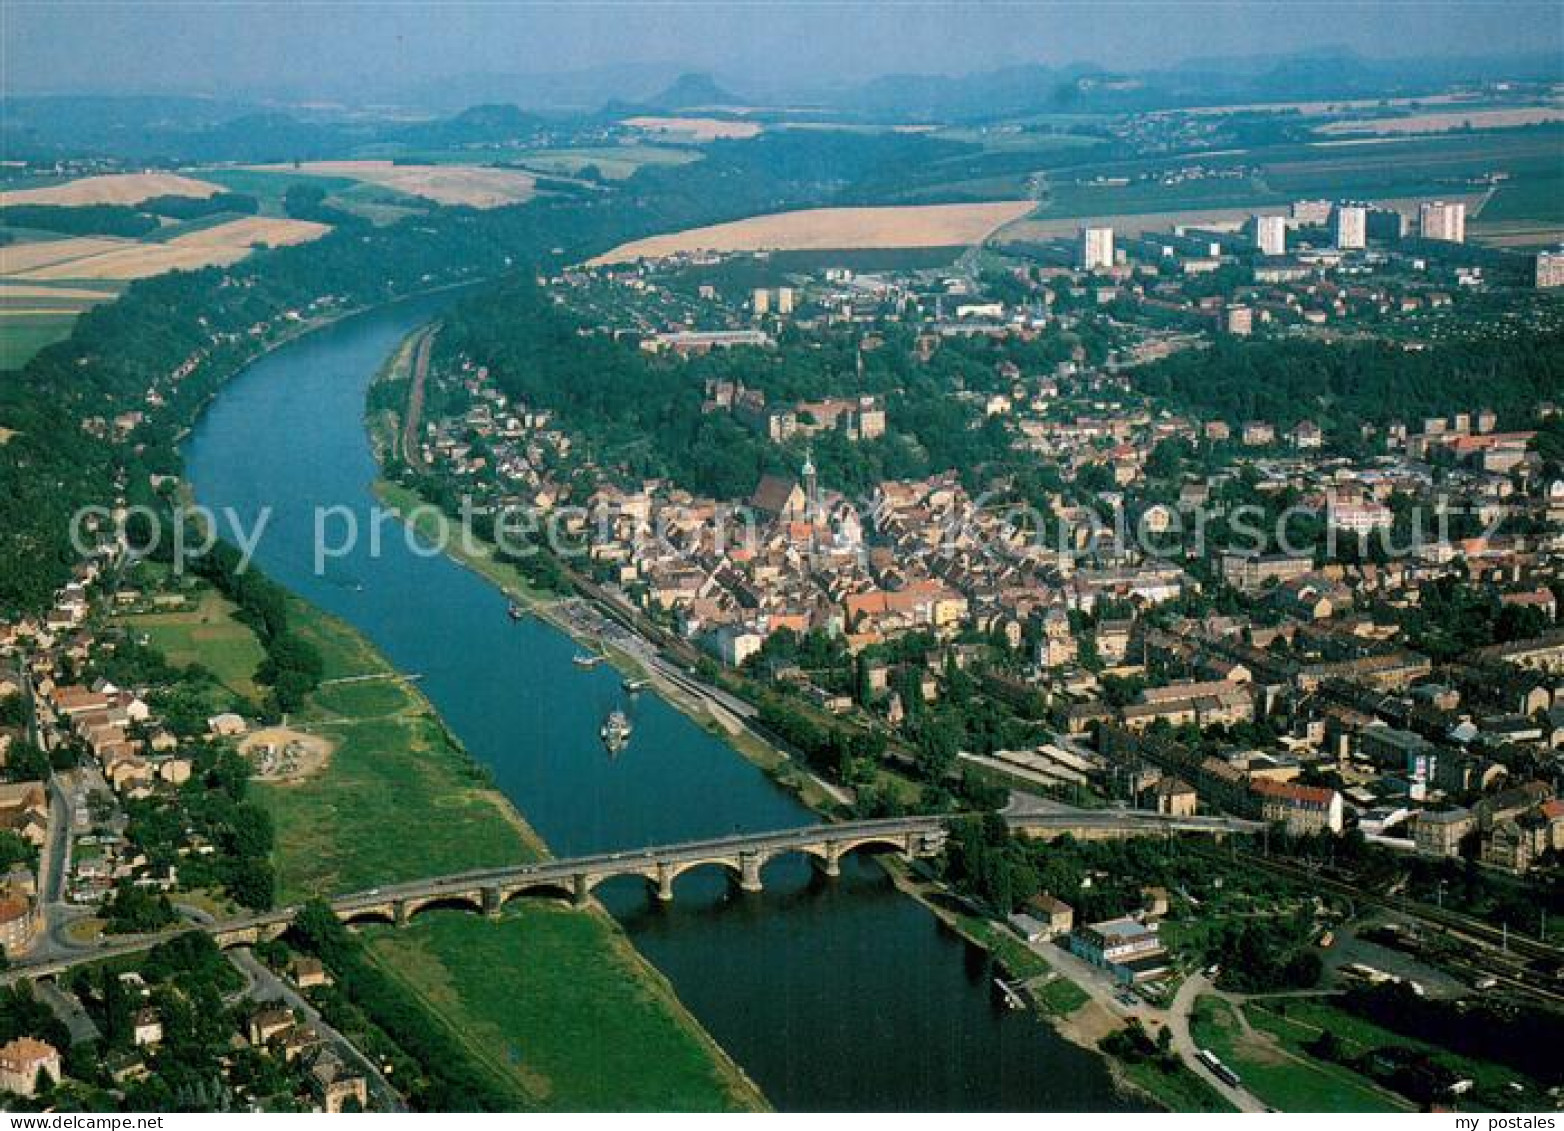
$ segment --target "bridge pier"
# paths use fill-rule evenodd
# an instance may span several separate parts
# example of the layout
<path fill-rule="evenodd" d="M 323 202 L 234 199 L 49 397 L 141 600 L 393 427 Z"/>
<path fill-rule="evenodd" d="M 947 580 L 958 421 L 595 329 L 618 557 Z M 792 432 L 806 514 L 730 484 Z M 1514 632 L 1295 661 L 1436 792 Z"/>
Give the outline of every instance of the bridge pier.
<path fill-rule="evenodd" d="M 399 928 L 406 926 L 411 916 L 406 900 L 399 899 L 394 901 L 393 906 L 393 917 L 395 926 Z"/>
<path fill-rule="evenodd" d="M 824 876 L 835 879 L 840 876 L 840 861 L 842 853 L 838 843 L 827 841 L 824 846 L 824 854 L 820 857 L 810 856 L 817 868 Z"/>
<path fill-rule="evenodd" d="M 573 878 L 573 905 L 579 908 L 585 907 L 590 901 L 591 893 L 587 875 L 583 873 L 578 873 Z"/>
<path fill-rule="evenodd" d="M 739 885 L 742 892 L 754 894 L 763 891 L 763 884 L 761 878 L 761 868 L 765 861 L 761 854 L 750 852 L 740 853 L 740 870 Z"/>
<path fill-rule="evenodd" d="M 658 862 L 656 872 L 656 879 L 652 884 L 657 900 L 664 903 L 672 902 L 674 896 L 673 888 L 674 874 L 670 864 Z"/>
<path fill-rule="evenodd" d="M 483 913 L 487 918 L 499 918 L 502 911 L 503 902 L 500 890 L 497 886 L 485 886 L 481 890 Z"/>

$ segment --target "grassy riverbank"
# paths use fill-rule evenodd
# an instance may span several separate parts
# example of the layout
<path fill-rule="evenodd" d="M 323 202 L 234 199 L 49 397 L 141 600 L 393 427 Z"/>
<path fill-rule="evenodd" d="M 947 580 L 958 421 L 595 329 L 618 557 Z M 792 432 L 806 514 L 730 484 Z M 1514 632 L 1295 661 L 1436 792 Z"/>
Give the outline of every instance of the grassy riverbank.
<path fill-rule="evenodd" d="M 544 855 L 543 845 L 465 753 L 451 740 L 433 709 L 413 685 L 401 679 L 371 645 L 346 624 L 296 600 L 289 607 L 289 623 L 322 654 L 326 681 L 310 698 L 308 708 L 289 723 L 330 739 L 335 746 L 324 771 L 303 781 L 255 786 L 276 824 L 281 896 L 290 900 L 310 893 L 352 891 L 383 883 L 469 868 L 517 863 Z"/>
<path fill-rule="evenodd" d="M 420 998 L 476 1061 L 520 1083 L 531 1106 L 561 1110 L 741 1110 L 760 1106 L 753 1087 L 685 1010 L 662 975 L 650 969 L 607 916 L 541 903 L 493 922 L 452 914 L 428 916 L 401 930 L 377 929 L 371 937 L 371 954 L 378 967 Z"/>
<path fill-rule="evenodd" d="M 457 912 L 430 912 L 402 931 L 380 930 L 369 935 L 370 955 L 511 1094 L 520 1108 L 667 1108 L 687 1111 L 763 1108 L 761 1095 L 687 1013 L 659 974 L 643 961 L 608 915 L 523 901 L 496 922 Z M 303 782 L 257 785 L 256 794 L 277 822 L 277 868 L 284 899 L 352 889 L 440 872 L 533 859 L 545 853 L 540 840 L 447 732 L 430 704 L 349 626 L 299 601 L 290 606 L 290 623 L 322 652 L 327 680 L 373 676 L 361 682 L 324 684 L 293 724 L 330 738 L 336 744 L 326 768 Z"/>

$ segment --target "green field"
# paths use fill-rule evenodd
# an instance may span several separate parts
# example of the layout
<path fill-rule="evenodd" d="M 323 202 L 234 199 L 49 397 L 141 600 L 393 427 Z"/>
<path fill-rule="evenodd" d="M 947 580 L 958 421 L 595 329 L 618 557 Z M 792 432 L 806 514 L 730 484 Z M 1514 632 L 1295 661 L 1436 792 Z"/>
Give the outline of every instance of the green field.
<path fill-rule="evenodd" d="M 0 370 L 18 369 L 44 347 L 67 338 L 76 317 L 76 313 L 50 313 L 46 314 L 8 314 L 0 317 Z"/>
<path fill-rule="evenodd" d="M 1273 1001 L 1248 1002 L 1244 1009 L 1252 1025 L 1275 1036 L 1287 1049 L 1301 1052 L 1324 1031 L 1334 1032 L 1348 1056 L 1356 1056 L 1386 1045 L 1418 1050 L 1434 1062 L 1475 1083 L 1474 1094 L 1467 1096 L 1496 1110 L 1524 1108 L 1544 1102 L 1534 1084 L 1508 1068 L 1469 1058 L 1387 1029 L 1322 999 L 1280 999 Z M 1508 1089 L 1515 1082 L 1533 1090 L 1517 1095 Z"/>
<path fill-rule="evenodd" d="M 210 671 L 230 692 L 258 704 L 264 695 L 255 681 L 256 670 L 264 658 L 262 646 L 252 630 L 232 617 L 237 607 L 210 589 L 201 594 L 194 609 L 142 614 L 125 617 L 123 622 L 127 628 L 145 635 L 170 663 L 179 666 L 199 665 Z"/>
<path fill-rule="evenodd" d="M 527 151 L 518 156 L 517 163 L 528 170 L 548 175 L 575 176 L 588 166 L 595 166 L 606 180 L 620 180 L 628 178 L 644 166 L 653 165 L 663 166 L 685 164 L 702 159 L 699 150 L 685 147 L 653 145 L 626 145 Z"/>
<path fill-rule="evenodd" d="M 1410 1105 L 1383 1091 L 1347 1068 L 1307 1058 L 1258 1032 L 1246 1031 L 1235 1009 L 1222 999 L 1204 995 L 1197 1001 L 1190 1029 L 1197 1046 L 1209 1049 L 1241 1077 L 1245 1088 L 1275 1109 L 1285 1112 L 1390 1112 L 1412 1110 Z"/>
<path fill-rule="evenodd" d="M 1169 185 L 1154 182 L 1134 183 L 1120 187 L 1050 182 L 1048 199 L 1036 214 L 1040 219 L 1145 214 L 1191 209 L 1220 209 L 1279 203 L 1287 199 L 1256 178 L 1228 179 L 1224 178 Z"/>
<path fill-rule="evenodd" d="M 754 1090 L 691 1024 L 680 1024 L 673 1015 L 683 1011 L 661 978 L 647 974 L 625 938 L 608 918 L 539 902 L 494 922 L 451 912 L 430 913 L 401 931 L 379 928 L 369 934 L 372 957 L 384 972 L 418 992 L 476 1059 L 521 1088 L 532 1107 L 567 1110 L 701 1110 L 756 1107 Z"/>
<path fill-rule="evenodd" d="M 1564 223 L 1564 173 L 1551 177 L 1537 177 L 1500 186 L 1482 210 L 1480 221 L 1484 224 L 1495 221 L 1539 221 L 1558 224 Z"/>
<path fill-rule="evenodd" d="M 285 215 L 282 204 L 284 195 L 290 186 L 299 183 L 306 183 L 319 187 L 331 195 L 354 188 L 359 182 L 343 177 L 326 177 L 285 170 L 259 170 L 232 168 L 194 170 L 190 175 L 237 193 L 253 196 L 260 202 L 260 215 L 279 216 Z"/>

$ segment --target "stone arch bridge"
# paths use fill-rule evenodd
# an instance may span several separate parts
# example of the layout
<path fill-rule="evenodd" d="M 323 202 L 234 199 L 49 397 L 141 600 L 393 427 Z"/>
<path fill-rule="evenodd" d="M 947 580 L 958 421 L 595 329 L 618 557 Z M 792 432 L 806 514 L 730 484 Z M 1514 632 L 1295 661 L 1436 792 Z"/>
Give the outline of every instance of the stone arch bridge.
<path fill-rule="evenodd" d="M 334 898 L 330 904 L 339 918 L 347 923 L 379 921 L 402 926 L 417 913 L 434 908 L 456 908 L 495 916 L 513 899 L 531 895 L 588 903 L 595 888 L 611 879 L 635 876 L 645 881 L 658 900 L 671 901 L 678 876 L 701 867 L 723 869 L 743 892 L 761 892 L 767 863 L 784 855 L 805 855 L 825 876 L 837 876 L 843 856 L 859 851 L 891 851 L 909 858 L 936 856 L 944 847 L 948 817 L 916 816 L 815 825 L 776 832 L 754 833 L 455 874 L 390 885 Z M 1168 817 L 1137 811 L 1107 810 L 1057 812 L 1006 817 L 1013 831 L 1039 838 L 1113 839 L 1136 836 L 1196 833 L 1218 837 L 1259 831 L 1259 823 L 1223 817 Z M 300 908 L 290 907 L 267 913 L 210 923 L 204 927 L 223 946 L 246 945 L 281 935 Z"/>

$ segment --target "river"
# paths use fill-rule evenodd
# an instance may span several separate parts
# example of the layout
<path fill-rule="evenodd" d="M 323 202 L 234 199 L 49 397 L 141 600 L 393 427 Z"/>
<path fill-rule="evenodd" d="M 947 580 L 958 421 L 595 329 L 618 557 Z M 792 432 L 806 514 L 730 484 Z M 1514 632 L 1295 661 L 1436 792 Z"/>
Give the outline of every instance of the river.
<path fill-rule="evenodd" d="M 200 503 L 233 510 L 249 526 L 264 506 L 272 511 L 256 563 L 294 591 L 359 628 L 400 670 L 422 674 L 421 686 L 453 731 L 558 855 L 800 825 L 818 819 L 743 758 L 653 695 L 636 698 L 633 742 L 615 759 L 596 739 L 602 715 L 624 701 L 616 672 L 572 665 L 573 641 L 535 618 L 513 623 L 497 590 L 448 558 L 408 544 L 399 525 L 384 526 L 378 555 L 362 537 L 359 550 L 314 572 L 315 508 L 348 507 L 367 536 L 376 470 L 363 425 L 366 386 L 401 338 L 436 312 L 449 297 L 418 300 L 341 322 L 282 347 L 240 373 L 211 404 L 186 447 L 187 470 Z M 897 889 L 871 860 L 849 858 L 838 881 L 824 881 L 799 857 L 769 864 L 762 896 L 737 896 L 713 869 L 682 876 L 672 907 L 655 906 L 639 881 L 606 884 L 598 894 L 646 957 L 668 976 L 690 1009 L 781 1110 L 1125 1110 L 1101 1059 L 1066 1042 L 1031 1013 L 1005 1010 L 994 998 L 988 960 Z"/>

